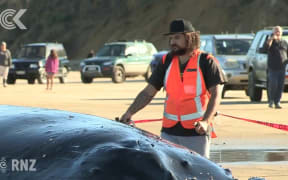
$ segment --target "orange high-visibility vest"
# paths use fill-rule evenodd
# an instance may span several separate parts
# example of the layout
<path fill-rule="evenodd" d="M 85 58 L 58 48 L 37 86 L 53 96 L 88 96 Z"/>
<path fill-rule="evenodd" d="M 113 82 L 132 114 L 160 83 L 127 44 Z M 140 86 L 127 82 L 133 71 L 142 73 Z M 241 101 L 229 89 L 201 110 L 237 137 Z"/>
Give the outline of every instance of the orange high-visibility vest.
<path fill-rule="evenodd" d="M 179 60 L 177 56 L 174 56 L 165 74 L 164 81 L 164 87 L 167 93 L 165 104 L 163 120 L 163 127 L 170 128 L 174 126 L 179 122 L 186 129 L 193 129 L 195 122 L 202 120 L 204 114 L 206 110 L 210 95 L 206 87 L 202 72 L 199 65 L 201 53 L 200 51 L 196 51 L 195 55 L 189 59 L 189 61 L 184 71 L 183 76 L 183 82 L 181 79 L 179 67 Z M 165 55 L 163 58 L 163 64 L 166 58 Z"/>

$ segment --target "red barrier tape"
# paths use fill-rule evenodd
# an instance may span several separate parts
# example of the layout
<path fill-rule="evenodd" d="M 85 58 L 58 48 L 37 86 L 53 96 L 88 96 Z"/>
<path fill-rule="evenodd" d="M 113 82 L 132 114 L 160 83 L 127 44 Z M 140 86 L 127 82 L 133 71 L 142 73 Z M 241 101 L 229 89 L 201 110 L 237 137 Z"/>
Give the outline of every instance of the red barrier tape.
<path fill-rule="evenodd" d="M 281 130 L 288 131 L 288 125 L 279 124 L 275 123 L 264 122 L 262 121 L 252 120 L 244 118 L 237 117 L 233 116 L 220 113 L 217 114 L 220 115 L 236 119 L 240 120 L 244 120 L 245 121 L 254 123 L 263 125 L 274 128 Z"/>
<path fill-rule="evenodd" d="M 279 124 L 275 123 L 272 123 L 260 121 L 254 120 L 243 118 L 238 117 L 224 114 L 221 113 L 217 113 L 217 115 L 221 115 L 226 117 L 230 117 L 231 118 L 245 121 L 253 123 L 259 124 L 270 127 L 275 128 L 281 130 L 288 131 L 288 125 Z M 162 121 L 162 119 L 147 119 L 145 120 L 137 120 L 132 122 L 132 123 L 134 122 L 135 124 L 140 123 L 154 122 L 158 121 Z"/>
<path fill-rule="evenodd" d="M 134 121 L 135 125 L 137 123 L 144 123 L 149 122 L 162 121 L 162 119 L 148 119 L 150 120 L 146 119 L 148 120 L 138 120 Z"/>

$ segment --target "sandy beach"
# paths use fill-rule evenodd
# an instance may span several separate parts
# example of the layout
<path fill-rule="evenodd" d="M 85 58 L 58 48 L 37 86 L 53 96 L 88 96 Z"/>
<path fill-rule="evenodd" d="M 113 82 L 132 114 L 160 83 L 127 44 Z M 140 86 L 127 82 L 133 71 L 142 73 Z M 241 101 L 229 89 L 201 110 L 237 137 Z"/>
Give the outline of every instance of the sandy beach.
<path fill-rule="evenodd" d="M 132 102 L 141 89 L 145 87 L 146 83 L 143 77 L 131 78 L 121 84 L 113 84 L 109 78 L 101 79 L 94 79 L 93 84 L 85 84 L 81 83 L 79 72 L 70 72 L 67 84 L 60 84 L 58 80 L 55 80 L 55 85 L 53 90 L 47 92 L 46 86 L 37 84 L 29 85 L 23 80 L 17 80 L 16 85 L 10 85 L 6 88 L 0 87 L 0 97 L 2 105 L 15 105 L 22 106 L 39 107 L 69 111 L 95 115 L 111 119 L 120 116 Z M 212 150 L 239 150 L 243 149 L 248 150 L 266 149 L 270 150 L 281 149 L 288 150 L 288 132 L 265 126 L 231 118 L 219 115 L 215 120 L 215 126 L 218 138 L 212 140 Z M 288 93 L 283 94 L 282 110 L 268 108 L 266 94 L 265 90 L 263 93 L 264 97 L 262 103 L 251 103 L 249 99 L 243 91 L 228 91 L 226 94 L 227 98 L 222 100 L 219 112 L 225 114 L 250 119 L 273 123 L 288 124 L 287 110 L 288 108 Z M 285 153 L 282 159 L 286 157 L 286 161 L 262 162 L 219 162 L 223 167 L 231 169 L 234 176 L 239 179 L 247 179 L 254 176 L 262 177 L 268 180 L 283 180 L 288 179 L 288 158 Z M 165 93 L 161 91 L 148 106 L 133 117 L 134 120 L 151 119 L 157 119 L 162 117 L 164 97 Z M 137 124 L 138 127 L 158 135 L 160 134 L 161 122 L 151 122 L 153 123 Z"/>

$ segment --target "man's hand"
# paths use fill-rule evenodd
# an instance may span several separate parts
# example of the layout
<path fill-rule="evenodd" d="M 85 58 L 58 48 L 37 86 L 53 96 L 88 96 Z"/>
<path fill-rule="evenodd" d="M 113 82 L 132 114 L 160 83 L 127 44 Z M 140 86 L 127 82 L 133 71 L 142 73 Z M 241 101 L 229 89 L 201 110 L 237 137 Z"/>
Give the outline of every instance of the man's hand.
<path fill-rule="evenodd" d="M 277 39 L 276 38 L 276 36 L 277 35 L 273 34 L 268 38 L 267 42 L 269 49 L 271 47 L 273 40 Z"/>
<path fill-rule="evenodd" d="M 195 130 L 196 132 L 201 135 L 205 135 L 207 133 L 208 127 L 208 122 L 206 121 L 198 121 L 197 123 L 196 121 Z"/>
<path fill-rule="evenodd" d="M 276 40 L 277 38 L 275 34 L 272 34 L 269 39 L 272 40 Z"/>
<path fill-rule="evenodd" d="M 143 108 L 148 104 L 150 103 L 150 102 L 153 98 L 157 92 L 158 90 L 154 88 L 155 87 L 149 84 L 137 95 L 137 97 L 136 98 L 132 104 L 128 109 L 125 114 L 123 114 L 119 120 L 121 122 L 127 124 L 129 124 L 131 120 L 132 115 L 139 111 L 139 110 Z"/>
<path fill-rule="evenodd" d="M 127 111 L 125 114 L 123 114 L 119 120 L 119 122 L 126 124 L 129 124 L 131 120 L 132 114 L 131 113 Z"/>

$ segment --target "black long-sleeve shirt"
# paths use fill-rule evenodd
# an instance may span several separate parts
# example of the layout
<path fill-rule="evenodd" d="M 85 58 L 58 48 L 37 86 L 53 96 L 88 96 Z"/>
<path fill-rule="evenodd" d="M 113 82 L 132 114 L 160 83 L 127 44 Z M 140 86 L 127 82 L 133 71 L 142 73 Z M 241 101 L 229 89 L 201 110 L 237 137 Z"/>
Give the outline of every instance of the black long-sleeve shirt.
<path fill-rule="evenodd" d="M 271 46 L 269 47 L 268 43 L 265 43 L 265 47 L 268 52 L 268 69 L 275 70 L 284 70 L 285 68 L 285 64 L 287 60 L 288 47 L 288 43 L 284 40 L 273 40 Z"/>

